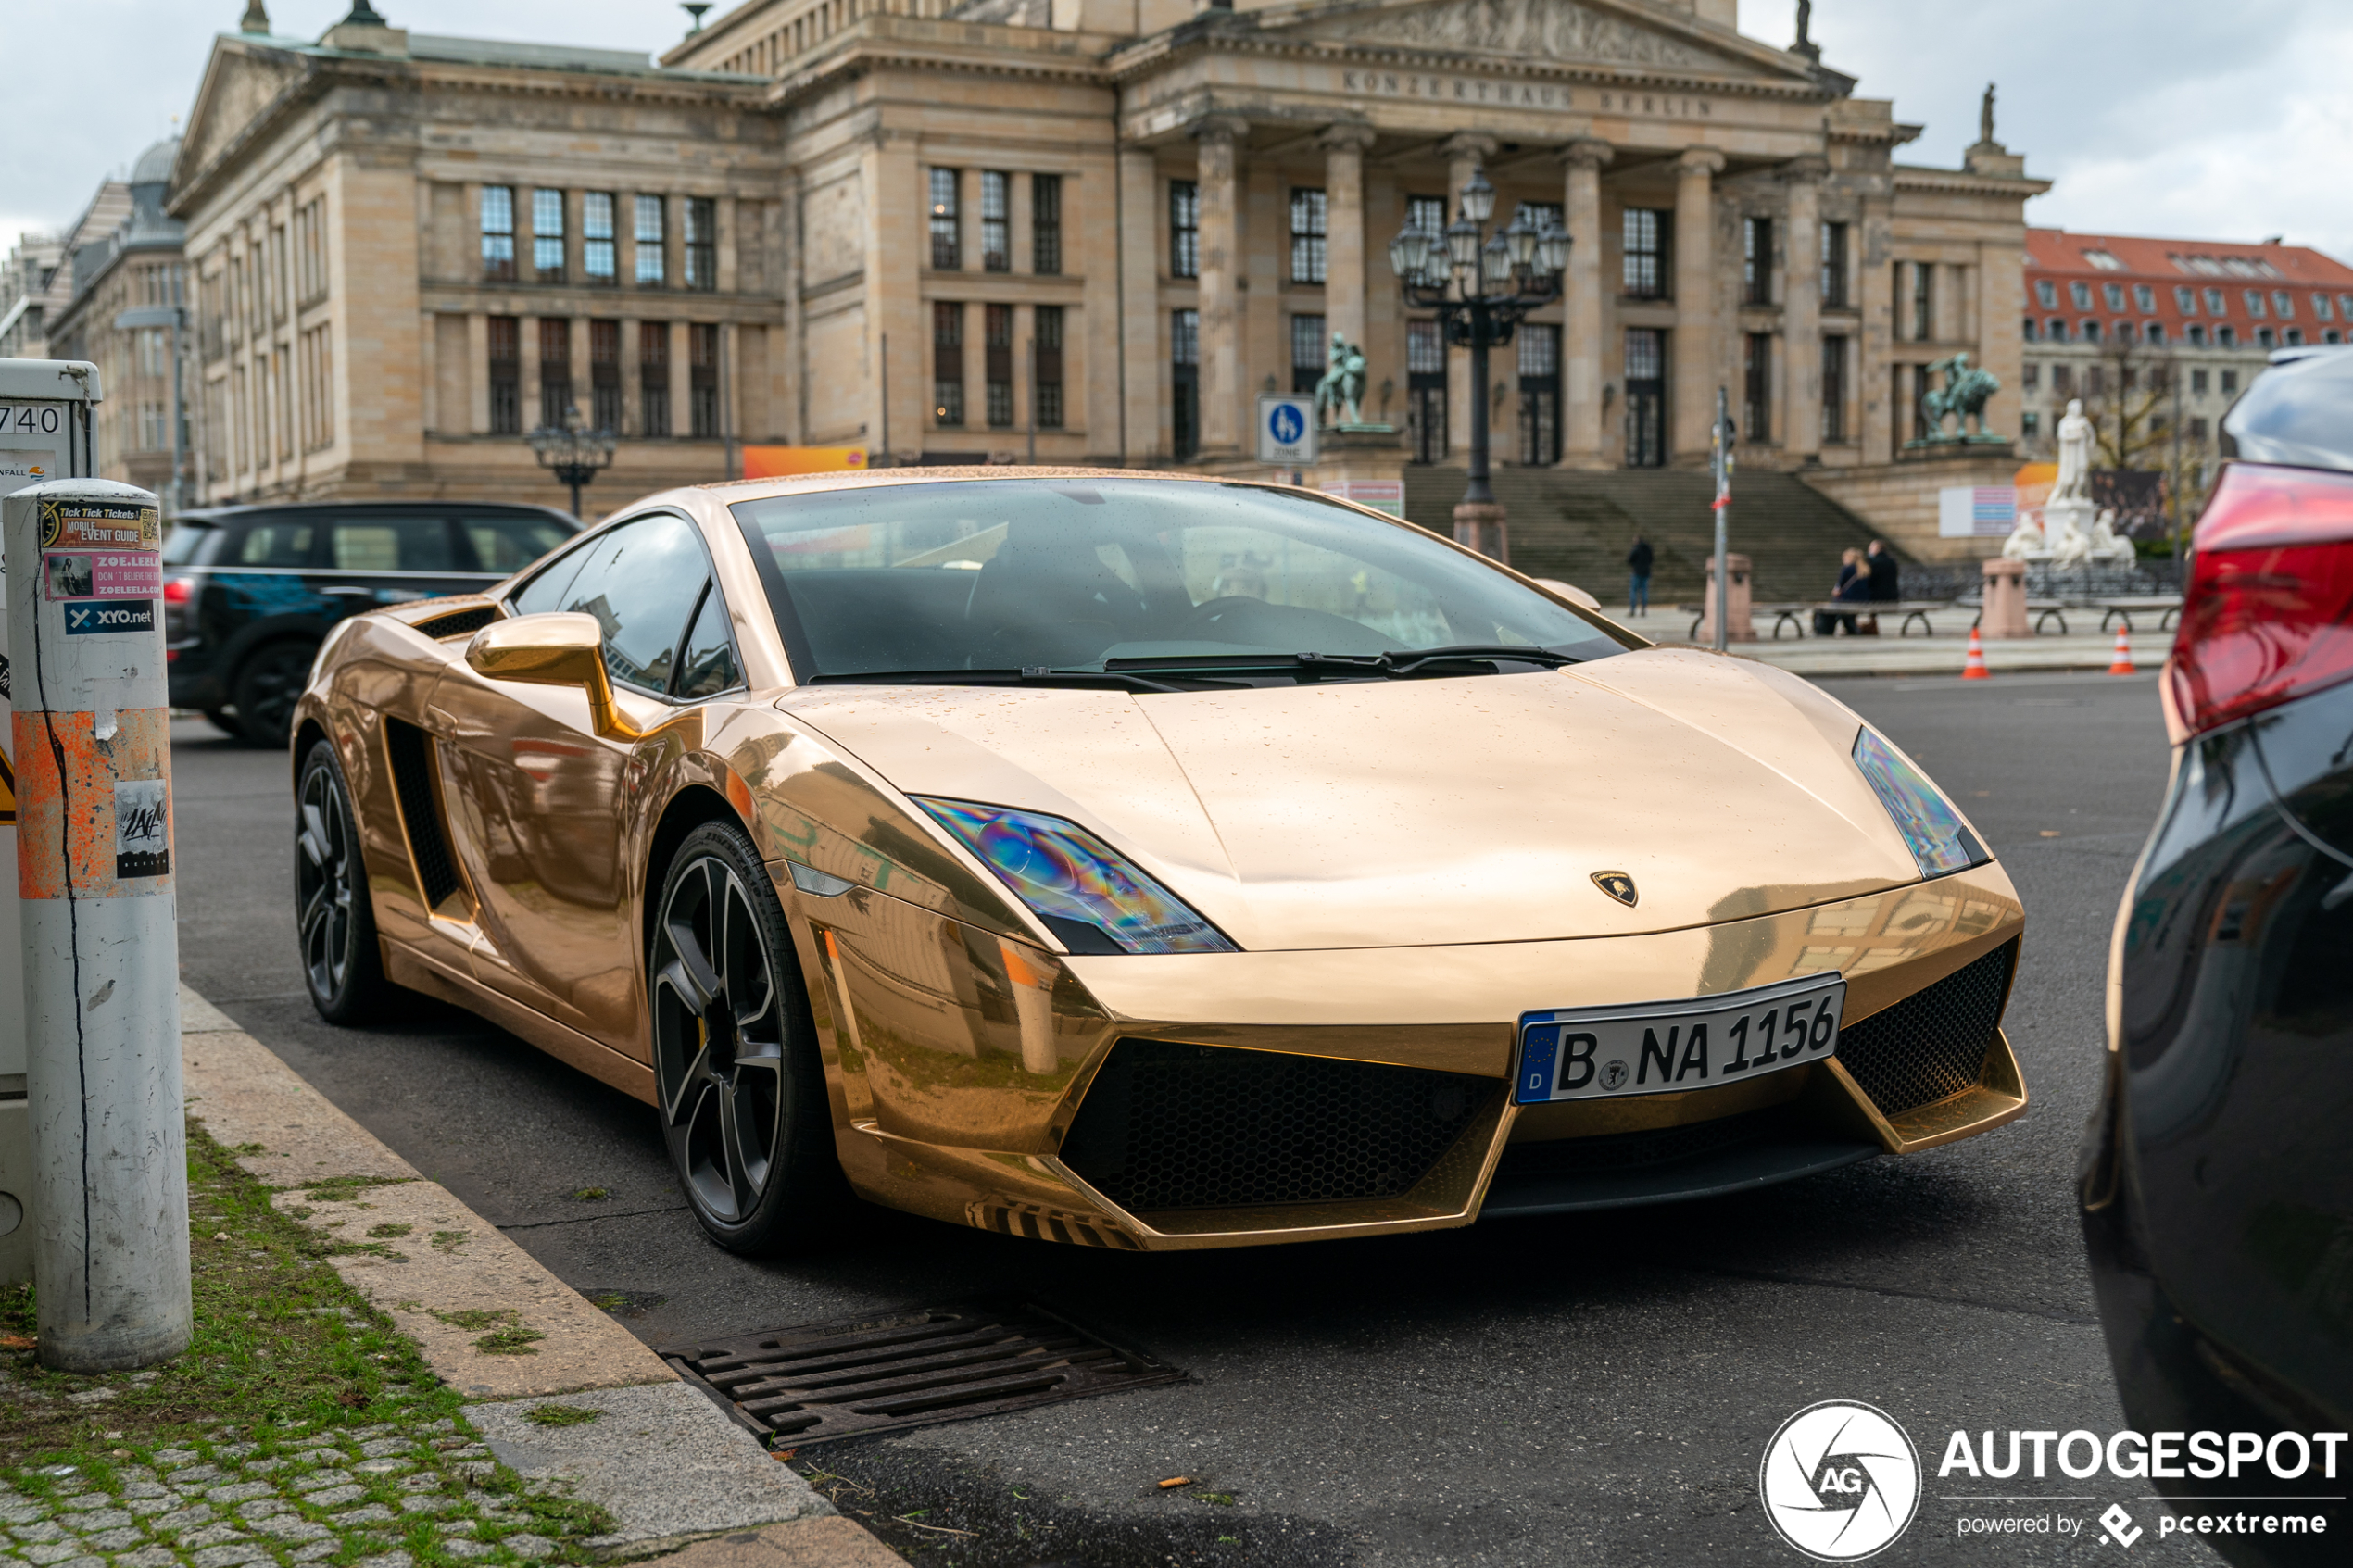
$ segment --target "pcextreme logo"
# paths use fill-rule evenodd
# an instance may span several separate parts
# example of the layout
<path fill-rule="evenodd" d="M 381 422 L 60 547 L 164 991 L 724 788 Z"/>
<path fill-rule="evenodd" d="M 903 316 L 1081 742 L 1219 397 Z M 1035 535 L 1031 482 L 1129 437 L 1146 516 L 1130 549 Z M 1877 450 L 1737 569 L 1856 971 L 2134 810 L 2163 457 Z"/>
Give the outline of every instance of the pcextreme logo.
<path fill-rule="evenodd" d="M 1786 1420 L 1768 1443 L 1759 1470 L 1759 1489 L 1767 1518 L 1790 1547 L 1817 1561 L 1841 1562 L 1868 1559 L 1895 1542 L 1913 1521 L 1920 1499 L 1921 1467 L 1917 1449 L 1901 1425 L 1875 1406 L 1834 1399 L 1809 1406 Z"/>

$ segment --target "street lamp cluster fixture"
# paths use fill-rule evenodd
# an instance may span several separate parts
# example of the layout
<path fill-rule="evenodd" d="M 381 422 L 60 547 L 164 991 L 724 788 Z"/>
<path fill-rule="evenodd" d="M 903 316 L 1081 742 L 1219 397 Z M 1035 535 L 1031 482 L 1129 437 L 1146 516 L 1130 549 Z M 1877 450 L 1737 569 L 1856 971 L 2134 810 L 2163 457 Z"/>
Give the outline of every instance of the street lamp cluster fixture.
<path fill-rule="evenodd" d="M 614 462 L 617 436 L 610 430 L 589 431 L 575 404 L 568 405 L 561 426 L 541 426 L 525 436 L 540 465 L 571 489 L 572 512 L 577 520 L 582 515 L 582 491 L 601 470 Z"/>
<path fill-rule="evenodd" d="M 1389 246 L 1389 259 L 1410 308 L 1435 311 L 1449 342 L 1471 350 L 1470 457 L 1466 490 L 1454 512 L 1456 539 L 1497 559 L 1507 558 L 1503 508 L 1495 500 L 1490 484 L 1488 349 L 1510 344 L 1515 328 L 1528 314 L 1559 298 L 1571 238 L 1551 217 L 1521 205 L 1509 223 L 1489 236 L 1497 193 L 1481 169 L 1474 169 L 1461 194 L 1457 217 L 1441 234 L 1410 225 Z"/>

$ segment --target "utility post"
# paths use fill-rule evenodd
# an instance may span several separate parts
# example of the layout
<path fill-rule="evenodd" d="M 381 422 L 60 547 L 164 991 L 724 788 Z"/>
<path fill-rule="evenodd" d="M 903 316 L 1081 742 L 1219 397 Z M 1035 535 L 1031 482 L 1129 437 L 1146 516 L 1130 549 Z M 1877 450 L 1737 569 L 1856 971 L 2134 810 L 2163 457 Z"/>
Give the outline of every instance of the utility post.
<path fill-rule="evenodd" d="M 1728 652 L 1730 597 L 1728 541 L 1730 480 L 1734 467 L 1733 449 L 1736 437 L 1730 416 L 1728 390 L 1719 385 L 1716 420 L 1713 429 L 1711 466 L 1715 481 L 1714 519 L 1715 610 L 1712 645 L 1718 652 Z"/>
<path fill-rule="evenodd" d="M 5 542 L 19 818 L 19 888 L 35 1215 L 34 1267 L 41 1361 L 69 1371 L 142 1367 L 180 1354 L 192 1338 L 167 685 L 160 609 L 160 519 L 157 496 L 142 489 L 96 479 L 56 479 L 0 500 L 0 540 Z"/>
<path fill-rule="evenodd" d="M 35 1163 L 29 1100 L 17 859 L 19 783 L 15 764 L 23 755 L 12 734 L 11 691 L 30 691 L 24 676 L 10 680 L 7 652 L 9 621 L 4 585 L 0 585 L 0 1286 L 33 1282 L 33 1243 L 40 1217 L 35 1201 Z M 94 466 L 89 407 L 101 396 L 96 366 L 88 362 L 0 359 L 0 497 L 58 479 L 89 475 Z"/>

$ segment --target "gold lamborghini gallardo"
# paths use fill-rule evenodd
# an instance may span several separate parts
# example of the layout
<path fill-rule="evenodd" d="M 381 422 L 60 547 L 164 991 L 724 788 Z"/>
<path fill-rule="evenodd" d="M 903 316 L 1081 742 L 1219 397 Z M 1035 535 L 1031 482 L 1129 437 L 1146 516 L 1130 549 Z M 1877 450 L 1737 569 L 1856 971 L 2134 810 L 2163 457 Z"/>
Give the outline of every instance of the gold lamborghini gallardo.
<path fill-rule="evenodd" d="M 324 645 L 296 717 L 296 895 L 308 985 L 330 1022 L 364 1021 L 393 985 L 453 1000 L 653 1106 L 697 1217 L 723 1247 L 773 1250 L 840 1227 L 863 1198 L 956 1223 L 1077 1245 L 1158 1250 L 1358 1236 L 1740 1191 L 1981 1133 L 2021 1113 L 2026 1093 L 2001 1026 L 2024 922 L 2012 885 L 1967 822 L 1899 749 L 1820 690 L 1759 663 L 1651 646 L 1563 593 L 1397 520 L 1296 488 L 1123 471 L 914 470 L 711 485 L 649 496 L 485 596 L 412 603 L 348 619 Z"/>

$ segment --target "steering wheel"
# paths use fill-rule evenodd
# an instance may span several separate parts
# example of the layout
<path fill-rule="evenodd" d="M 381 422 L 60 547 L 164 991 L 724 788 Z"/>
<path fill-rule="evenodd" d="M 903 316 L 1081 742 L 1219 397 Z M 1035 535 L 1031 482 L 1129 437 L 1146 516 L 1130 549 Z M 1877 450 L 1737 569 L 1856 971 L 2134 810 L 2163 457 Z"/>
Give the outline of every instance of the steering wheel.
<path fill-rule="evenodd" d="M 1252 609 L 1264 610 L 1269 608 L 1264 601 L 1246 595 L 1220 596 L 1198 605 L 1183 619 L 1176 629 L 1180 633 L 1204 628 L 1220 615 L 1248 607 Z"/>

